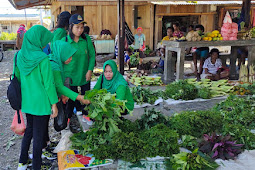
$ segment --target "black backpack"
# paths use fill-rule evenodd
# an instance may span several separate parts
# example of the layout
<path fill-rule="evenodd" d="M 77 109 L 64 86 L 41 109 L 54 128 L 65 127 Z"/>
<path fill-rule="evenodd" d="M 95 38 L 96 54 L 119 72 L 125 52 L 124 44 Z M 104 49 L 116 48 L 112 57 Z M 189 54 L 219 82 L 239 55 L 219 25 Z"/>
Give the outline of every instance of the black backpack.
<path fill-rule="evenodd" d="M 10 75 L 10 82 L 11 80 L 9 87 L 8 85 L 7 96 L 9 101 L 12 108 L 15 110 L 19 111 L 21 108 L 21 102 L 22 98 L 21 93 L 21 87 L 20 83 L 15 75 L 15 71 L 14 74 Z M 17 56 L 18 52 L 17 51 L 15 58 L 15 65 L 14 67 L 18 66 L 17 65 Z M 13 75 L 13 79 L 12 77 Z"/>

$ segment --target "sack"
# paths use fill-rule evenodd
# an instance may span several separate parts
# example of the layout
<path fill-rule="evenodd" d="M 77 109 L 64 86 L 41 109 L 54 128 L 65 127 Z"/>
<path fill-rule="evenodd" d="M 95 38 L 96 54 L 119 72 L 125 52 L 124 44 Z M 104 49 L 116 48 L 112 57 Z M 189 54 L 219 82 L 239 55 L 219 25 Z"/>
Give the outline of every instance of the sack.
<path fill-rule="evenodd" d="M 76 115 L 72 115 L 71 119 L 70 120 L 69 127 L 71 132 L 74 133 L 78 133 L 82 131 L 80 127 L 80 124 L 78 119 Z"/>
<path fill-rule="evenodd" d="M 15 134 L 23 136 L 25 132 L 26 127 L 25 124 L 23 117 L 23 116 L 20 110 L 16 111 L 16 112 L 13 118 L 13 120 L 11 125 L 11 129 Z"/>
<path fill-rule="evenodd" d="M 66 114 L 63 103 L 62 101 L 61 101 L 57 103 L 58 112 L 58 116 L 54 118 L 54 129 L 58 132 L 66 128 L 67 126 L 68 118 L 68 114 Z"/>
<path fill-rule="evenodd" d="M 10 80 L 11 82 L 9 86 L 8 85 L 7 96 L 11 106 L 14 110 L 20 110 L 21 108 L 21 102 L 22 98 L 21 93 L 21 86 L 17 78 L 14 72 L 14 74 L 10 76 Z M 17 56 L 18 52 L 17 51 L 15 58 L 15 65 L 14 67 L 18 66 L 17 65 Z M 12 78 L 13 75 L 13 80 Z"/>

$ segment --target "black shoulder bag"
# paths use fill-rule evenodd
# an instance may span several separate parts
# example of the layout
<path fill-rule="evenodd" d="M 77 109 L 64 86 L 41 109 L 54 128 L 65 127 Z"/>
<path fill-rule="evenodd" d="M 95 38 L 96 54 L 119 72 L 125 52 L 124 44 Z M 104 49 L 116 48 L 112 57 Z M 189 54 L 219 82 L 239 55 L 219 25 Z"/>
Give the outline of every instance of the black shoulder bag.
<path fill-rule="evenodd" d="M 12 108 L 15 110 L 19 111 L 21 108 L 21 103 L 22 99 L 21 92 L 21 87 L 20 83 L 15 75 L 15 71 L 14 70 L 14 74 L 10 75 L 10 82 L 11 80 L 9 87 L 8 85 L 7 96 L 9 101 Z M 15 63 L 14 67 L 18 66 L 17 65 L 17 56 L 18 52 L 17 51 L 15 58 Z M 13 79 L 12 77 L 13 75 Z"/>

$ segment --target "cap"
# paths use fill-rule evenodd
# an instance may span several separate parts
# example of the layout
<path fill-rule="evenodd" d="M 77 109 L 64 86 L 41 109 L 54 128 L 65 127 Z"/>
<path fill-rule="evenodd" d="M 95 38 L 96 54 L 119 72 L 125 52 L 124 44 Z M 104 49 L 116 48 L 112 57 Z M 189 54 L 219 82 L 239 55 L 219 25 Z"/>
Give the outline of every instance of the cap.
<path fill-rule="evenodd" d="M 60 12 L 59 19 L 68 19 L 72 16 L 71 15 L 68 11 L 65 11 L 61 13 Z"/>
<path fill-rule="evenodd" d="M 75 24 L 86 23 L 83 19 L 83 17 L 82 16 L 78 14 L 75 14 L 71 16 L 69 20 L 69 24 Z"/>

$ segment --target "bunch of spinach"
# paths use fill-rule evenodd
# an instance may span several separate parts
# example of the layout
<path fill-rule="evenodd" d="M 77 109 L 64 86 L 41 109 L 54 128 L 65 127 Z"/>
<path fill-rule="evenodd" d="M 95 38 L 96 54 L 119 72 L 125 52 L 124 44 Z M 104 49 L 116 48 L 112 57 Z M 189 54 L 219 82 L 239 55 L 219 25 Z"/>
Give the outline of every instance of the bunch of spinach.
<path fill-rule="evenodd" d="M 223 124 L 223 117 L 219 112 L 213 111 L 207 110 L 209 111 L 189 111 L 174 115 L 174 116 L 170 118 L 170 127 L 178 131 L 179 135 L 190 135 L 199 138 L 205 133 L 220 132 L 222 128 Z"/>
<path fill-rule="evenodd" d="M 180 146 L 187 149 L 191 150 L 195 150 L 193 149 L 198 148 L 198 139 L 195 137 L 188 135 L 182 135 L 181 139 L 181 143 Z"/>
<path fill-rule="evenodd" d="M 179 137 L 177 133 L 173 130 L 163 124 L 160 124 L 153 127 L 148 130 L 144 131 L 141 135 L 141 137 L 145 143 L 143 148 L 145 152 L 147 157 L 153 157 L 158 156 L 167 157 L 171 156 L 171 155 L 179 152 L 178 137 Z"/>
<path fill-rule="evenodd" d="M 159 99 L 160 96 L 161 98 L 161 92 L 159 91 L 153 91 L 148 88 L 143 88 L 139 86 L 137 87 L 133 87 L 131 90 L 131 92 L 133 96 L 134 101 L 138 104 L 141 105 L 141 104 L 146 103 L 154 104 L 157 99 Z"/>
<path fill-rule="evenodd" d="M 126 108 L 125 103 L 125 101 L 120 100 L 116 99 L 116 94 L 112 94 L 108 93 L 106 89 L 100 89 L 102 90 L 93 89 L 95 90 L 87 91 L 85 94 L 84 99 L 90 100 L 91 104 L 87 107 L 85 107 L 85 110 L 87 110 L 89 114 L 88 116 L 93 119 L 95 120 L 95 126 L 99 128 L 99 130 L 105 131 L 109 133 L 110 136 L 117 132 L 120 132 L 120 129 L 118 127 L 118 123 L 122 122 L 121 121 L 119 117 L 121 117 L 121 113 L 124 113 Z"/>
<path fill-rule="evenodd" d="M 163 124 L 168 125 L 168 122 L 167 117 L 161 114 L 160 111 L 157 111 L 153 108 L 152 110 L 147 110 L 146 108 L 144 114 L 140 117 L 142 118 L 138 120 L 138 125 L 141 130 L 147 129 L 151 129 L 150 128 L 155 126 L 155 125 L 163 123 Z"/>
<path fill-rule="evenodd" d="M 246 128 L 251 129 L 255 128 L 255 97 L 251 96 L 246 97 L 242 98 L 237 96 L 231 95 L 227 98 L 227 99 L 214 107 L 213 110 L 218 111 L 223 115 L 225 123 L 238 125 L 239 124 L 245 127 Z"/>
<path fill-rule="evenodd" d="M 140 60 L 139 53 L 140 52 L 137 52 L 133 54 L 130 56 L 130 64 L 133 66 L 137 66 L 139 63 L 139 58 Z"/>
<path fill-rule="evenodd" d="M 210 89 L 211 88 L 201 87 L 198 89 L 198 97 L 204 99 L 208 99 L 212 98 L 212 93 Z"/>
<path fill-rule="evenodd" d="M 182 152 L 178 154 L 173 155 L 173 157 L 169 160 L 167 160 L 165 164 L 167 170 L 181 170 L 179 169 L 186 170 L 200 170 L 205 169 L 212 170 L 216 169 L 219 165 L 205 155 L 199 152 L 197 148 L 196 150 L 195 150 L 191 153 Z"/>
<path fill-rule="evenodd" d="M 124 133 L 125 132 L 120 132 L 115 134 L 111 142 L 113 147 L 112 146 L 113 150 L 110 151 L 113 152 L 114 152 L 115 157 L 111 157 L 109 158 L 116 159 L 121 159 L 128 162 L 136 162 L 146 158 L 147 156 L 147 154 L 145 150 L 144 151 L 144 146 L 146 143 L 146 141 L 141 138 L 141 133 L 130 132 Z"/>
<path fill-rule="evenodd" d="M 179 80 L 167 85 L 166 87 L 165 94 L 166 98 L 171 98 L 177 100 L 181 99 L 186 100 L 193 100 L 197 98 L 198 96 L 198 90 L 195 85 L 191 84 L 188 83 L 187 80 Z"/>
<path fill-rule="evenodd" d="M 255 134 L 251 133 L 251 131 L 250 131 L 243 126 L 239 124 L 238 125 L 230 124 L 224 124 L 223 131 L 222 130 L 222 135 L 231 135 L 231 138 L 238 143 L 244 144 L 243 148 L 249 150 L 255 149 Z"/>

